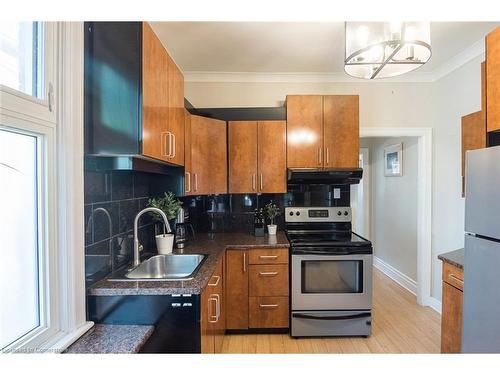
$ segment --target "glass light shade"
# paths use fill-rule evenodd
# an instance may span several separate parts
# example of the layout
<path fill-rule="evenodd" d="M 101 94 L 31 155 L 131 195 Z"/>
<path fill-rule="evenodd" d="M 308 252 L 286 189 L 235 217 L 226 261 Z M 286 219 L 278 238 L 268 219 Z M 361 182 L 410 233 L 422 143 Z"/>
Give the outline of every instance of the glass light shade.
<path fill-rule="evenodd" d="M 345 29 L 345 63 L 344 68 L 346 73 L 354 77 L 367 79 L 384 78 L 400 75 L 416 69 L 426 63 L 431 58 L 430 31 L 430 22 L 346 22 Z"/>

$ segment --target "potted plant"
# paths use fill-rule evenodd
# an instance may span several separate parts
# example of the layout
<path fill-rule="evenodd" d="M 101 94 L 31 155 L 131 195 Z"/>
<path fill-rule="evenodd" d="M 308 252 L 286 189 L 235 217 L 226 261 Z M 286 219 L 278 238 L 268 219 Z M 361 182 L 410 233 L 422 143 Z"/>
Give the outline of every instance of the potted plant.
<path fill-rule="evenodd" d="M 270 222 L 267 227 L 268 227 L 268 231 L 269 235 L 276 235 L 277 227 L 275 223 L 275 218 L 281 214 L 279 207 L 272 201 L 271 201 L 264 207 L 264 211 Z"/>
<path fill-rule="evenodd" d="M 173 230 L 173 221 L 177 216 L 177 214 L 182 205 L 181 201 L 171 192 L 165 192 L 164 197 L 158 198 L 150 198 L 147 206 L 157 208 L 163 211 L 171 223 L 171 230 Z M 164 227 L 160 234 L 156 235 L 156 242 L 158 253 L 163 254 L 167 254 L 172 252 L 174 239 L 174 233 L 165 233 L 165 229 Z M 155 221 L 164 225 L 163 221 L 160 215 L 156 213 L 152 213 L 153 217 Z"/>

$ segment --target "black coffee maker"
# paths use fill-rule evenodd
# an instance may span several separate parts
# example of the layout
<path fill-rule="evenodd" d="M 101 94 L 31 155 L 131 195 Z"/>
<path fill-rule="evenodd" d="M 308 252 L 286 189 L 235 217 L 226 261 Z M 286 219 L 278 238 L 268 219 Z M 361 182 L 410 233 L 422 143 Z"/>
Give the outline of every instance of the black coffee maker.
<path fill-rule="evenodd" d="M 189 217 L 185 210 L 181 207 L 178 212 L 176 221 L 175 240 L 176 247 L 179 249 L 183 249 L 184 248 L 188 238 L 188 231 L 190 231 L 193 240 L 195 236 L 194 229 L 191 223 L 188 222 Z"/>

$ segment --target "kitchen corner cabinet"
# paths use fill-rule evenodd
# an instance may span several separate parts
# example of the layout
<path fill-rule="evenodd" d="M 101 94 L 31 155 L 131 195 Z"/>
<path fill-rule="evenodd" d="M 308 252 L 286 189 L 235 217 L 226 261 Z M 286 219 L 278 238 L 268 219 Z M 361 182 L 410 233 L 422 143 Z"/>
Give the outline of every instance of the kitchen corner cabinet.
<path fill-rule="evenodd" d="M 359 150 L 359 96 L 355 95 L 289 95 L 286 102 L 287 110 L 287 168 L 322 168 L 329 169 L 358 168 Z"/>
<path fill-rule="evenodd" d="M 85 153 L 96 155 L 140 155 L 177 165 L 184 165 L 184 118 L 183 114 L 184 86 L 183 76 L 148 23 L 144 22 L 86 22 L 84 29 L 84 89 Z"/>
<path fill-rule="evenodd" d="M 289 328 L 289 294 L 288 249 L 284 248 L 273 248 L 271 249 L 258 249 L 238 250 L 227 249 L 226 254 L 226 264 L 225 268 L 226 280 L 225 286 L 226 316 L 226 329 L 233 330 Z"/>
<path fill-rule="evenodd" d="M 202 294 L 200 307 L 201 311 L 200 317 L 201 343 L 201 353 L 207 354 L 220 353 L 222 349 L 223 338 L 225 333 L 225 314 L 224 291 L 224 275 L 223 271 L 224 257 L 218 263 L 215 270 L 210 279 L 205 290 Z"/>
<path fill-rule="evenodd" d="M 447 263 L 443 263 L 442 278 L 442 304 L 441 327 L 441 353 L 461 353 L 462 324 L 463 292 L 464 279 L 463 278 L 463 270 L 453 265 Z"/>
<path fill-rule="evenodd" d="M 189 125 L 191 129 L 190 136 L 190 145 L 186 147 L 190 150 L 190 169 L 185 185 L 188 185 L 189 195 L 198 195 L 221 194 L 227 193 L 227 173 L 226 122 L 210 118 L 194 115 L 189 115 Z"/>
<path fill-rule="evenodd" d="M 497 28 L 486 36 L 486 114 L 487 132 L 500 130 L 500 28 Z"/>
<path fill-rule="evenodd" d="M 229 132 L 228 152 L 229 164 L 229 193 L 285 193 L 287 188 L 286 183 L 286 121 L 233 121 L 228 124 Z"/>

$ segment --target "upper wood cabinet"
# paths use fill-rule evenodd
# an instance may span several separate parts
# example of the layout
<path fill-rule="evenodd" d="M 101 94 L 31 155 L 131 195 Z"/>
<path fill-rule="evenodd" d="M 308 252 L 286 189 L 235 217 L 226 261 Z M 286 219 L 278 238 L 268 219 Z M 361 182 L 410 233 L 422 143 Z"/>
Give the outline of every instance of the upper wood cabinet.
<path fill-rule="evenodd" d="M 462 117 L 461 121 L 462 153 L 462 196 L 465 196 L 465 177 L 466 155 L 467 151 L 484 148 L 486 147 L 486 126 L 484 120 L 484 115 L 482 111 L 476 112 Z"/>
<path fill-rule="evenodd" d="M 486 106 L 487 110 L 486 112 L 487 132 L 500 130 L 500 28 L 497 28 L 486 36 Z"/>
<path fill-rule="evenodd" d="M 184 164 L 185 173 L 184 178 L 184 191 L 185 195 L 191 195 L 192 191 L 192 165 L 191 132 L 191 117 L 190 113 L 186 110 L 184 110 L 184 153 L 185 157 Z"/>
<path fill-rule="evenodd" d="M 327 169 L 350 168 L 357 168 L 359 156 L 359 97 L 355 95 L 331 95 L 327 96 L 311 95 L 292 95 L 287 97 L 287 168 L 323 168 Z"/>
<path fill-rule="evenodd" d="M 184 165 L 184 80 L 182 74 L 149 24 L 144 22 L 86 22 L 84 29 L 85 44 L 84 81 L 85 103 L 85 153 L 97 155 L 141 155 L 178 165 Z"/>
<path fill-rule="evenodd" d="M 226 134 L 226 122 L 210 118 L 194 115 L 190 115 L 190 124 L 191 130 L 190 134 L 191 164 L 190 180 L 187 181 L 190 188 L 189 194 L 194 195 L 222 194 L 227 193 L 227 163 Z"/>
<path fill-rule="evenodd" d="M 229 193 L 286 193 L 286 121 L 234 121 L 229 123 Z"/>
<path fill-rule="evenodd" d="M 319 95 L 289 95 L 286 102 L 287 112 L 287 164 L 288 168 L 317 168 L 323 166 L 322 158 L 323 136 L 323 97 Z"/>

